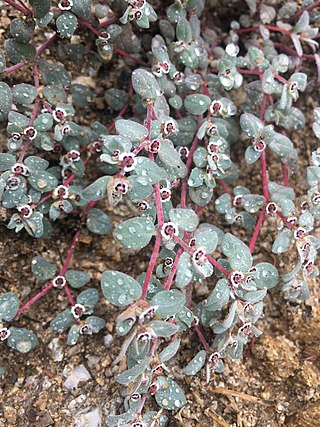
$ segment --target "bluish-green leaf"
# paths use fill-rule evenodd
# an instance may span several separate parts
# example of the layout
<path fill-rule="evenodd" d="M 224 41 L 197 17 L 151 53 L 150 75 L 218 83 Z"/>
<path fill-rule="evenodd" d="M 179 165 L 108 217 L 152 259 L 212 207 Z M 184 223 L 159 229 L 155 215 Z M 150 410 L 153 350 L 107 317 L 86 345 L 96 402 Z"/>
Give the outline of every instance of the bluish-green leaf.
<path fill-rule="evenodd" d="M 246 245 L 240 240 L 228 232 L 224 237 L 222 241 L 222 248 L 223 252 L 230 260 L 230 265 L 233 270 L 248 271 L 252 265 L 252 256 L 249 249 L 247 245 Z"/>
<path fill-rule="evenodd" d="M 189 232 L 195 230 L 198 225 L 199 221 L 199 219 L 195 212 L 191 209 L 185 208 L 178 208 L 174 209 L 169 210 L 169 217 L 172 222 L 178 225 L 179 229 L 182 229 Z"/>
<path fill-rule="evenodd" d="M 196 355 L 188 364 L 183 370 L 183 373 L 187 375 L 193 375 L 197 374 L 204 365 L 206 360 L 206 351 L 204 350 L 200 350 Z"/>
<path fill-rule="evenodd" d="M 8 292 L 6 293 L 1 295 L 0 298 L 0 322 L 3 321 L 10 321 L 14 318 L 18 311 L 19 307 L 19 303 L 18 296 L 13 292 Z"/>
<path fill-rule="evenodd" d="M 158 306 L 156 313 L 158 317 L 163 318 L 174 315 L 180 311 L 183 307 L 185 305 L 186 299 L 185 295 L 181 291 L 175 290 L 168 291 L 162 291 L 157 293 L 152 299 L 151 304 L 154 306 Z"/>
<path fill-rule="evenodd" d="M 89 231 L 96 234 L 103 235 L 107 234 L 111 231 L 112 227 L 112 223 L 110 217 L 104 212 L 101 209 L 93 208 L 88 212 L 87 217 L 86 224 Z"/>
<path fill-rule="evenodd" d="M 36 256 L 38 257 L 33 258 L 31 265 L 32 267 L 32 271 L 34 275 L 39 283 L 43 283 L 48 280 L 54 277 L 54 276 L 56 272 L 56 268 L 55 264 L 40 256 Z"/>
<path fill-rule="evenodd" d="M 140 249 L 146 246 L 150 241 L 155 231 L 155 227 L 153 223 L 147 218 L 142 217 L 138 218 L 133 218 L 123 222 L 114 230 L 114 237 L 124 246 L 130 249 Z"/>
<path fill-rule="evenodd" d="M 91 280 L 91 276 L 87 273 L 83 271 L 75 270 L 68 270 L 65 276 L 68 283 L 73 288 L 77 289 L 82 287 L 85 285 Z"/>
<path fill-rule="evenodd" d="M 156 401 L 161 408 L 168 410 L 176 410 L 180 408 L 186 404 L 186 398 L 183 391 L 174 380 L 163 376 L 158 377 L 157 383 L 159 384 L 159 390 L 155 393 L 155 397 Z"/>
<path fill-rule="evenodd" d="M 199 115 L 204 114 L 207 110 L 211 102 L 211 100 L 208 96 L 199 94 L 194 94 L 196 95 L 189 95 L 185 98 L 184 103 L 186 110 L 190 113 L 195 115 Z"/>
<path fill-rule="evenodd" d="M 38 339 L 35 334 L 31 331 L 25 328 L 17 328 L 12 326 L 10 329 L 11 333 L 7 341 L 9 346 L 23 354 L 27 353 L 33 349 L 38 343 Z"/>
<path fill-rule="evenodd" d="M 102 274 L 101 285 L 103 294 L 106 299 L 112 304 L 120 307 L 125 306 L 130 304 L 141 296 L 142 289 L 140 284 L 135 280 L 129 276 L 123 273 L 116 271 L 106 271 Z"/>

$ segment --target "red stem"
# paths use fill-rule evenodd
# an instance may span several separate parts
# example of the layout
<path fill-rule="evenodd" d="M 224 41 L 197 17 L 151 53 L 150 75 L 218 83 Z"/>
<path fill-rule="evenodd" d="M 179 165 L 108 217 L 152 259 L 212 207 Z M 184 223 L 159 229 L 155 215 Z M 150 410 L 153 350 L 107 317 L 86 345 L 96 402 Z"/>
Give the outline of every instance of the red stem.
<path fill-rule="evenodd" d="M 53 286 L 53 284 L 51 281 L 48 285 L 32 298 L 25 304 L 19 309 L 15 317 L 19 317 L 19 315 L 23 313 L 26 310 L 40 298 L 46 294 Z"/>
<path fill-rule="evenodd" d="M 148 65 L 147 63 L 135 57 L 130 54 L 129 54 L 118 48 L 113 49 L 119 54 L 127 58 L 132 60 L 141 65 L 147 67 Z"/>
<path fill-rule="evenodd" d="M 210 347 L 206 340 L 199 325 L 196 325 L 194 326 L 200 340 L 204 347 L 206 351 L 206 352 L 210 352 Z"/>
<path fill-rule="evenodd" d="M 228 186 L 224 180 L 225 179 L 221 179 L 219 180 L 225 193 L 230 194 L 228 195 L 232 195 L 232 191 L 231 190 Z"/>
<path fill-rule="evenodd" d="M 175 258 L 174 263 L 169 274 L 165 283 L 164 288 L 166 290 L 170 290 L 172 283 L 174 277 L 176 272 L 179 260 L 183 252 L 183 250 L 184 249 L 180 248 L 177 253 Z"/>
<path fill-rule="evenodd" d="M 230 276 L 229 275 L 229 272 L 215 260 L 209 255 L 206 256 L 206 257 L 211 264 L 217 269 L 226 277 Z"/>
<path fill-rule="evenodd" d="M 287 169 L 287 164 L 281 162 L 281 165 L 283 177 L 284 184 L 287 188 L 288 187 L 290 186 L 288 178 Z"/>
<path fill-rule="evenodd" d="M 265 207 L 263 207 L 261 212 L 257 223 L 251 240 L 249 246 L 250 252 L 252 253 L 254 249 L 258 236 L 264 220 L 266 212 L 265 209 Z"/>
<path fill-rule="evenodd" d="M 155 265 L 159 252 L 162 240 L 162 238 L 160 232 L 158 232 L 153 250 L 149 264 L 144 283 L 143 285 L 141 298 L 145 300 L 147 295 L 148 288 L 151 278 Z"/>
<path fill-rule="evenodd" d="M 288 221 L 286 217 L 279 211 L 276 212 L 276 213 L 279 217 L 289 229 L 293 229 L 294 225 L 289 222 Z"/>

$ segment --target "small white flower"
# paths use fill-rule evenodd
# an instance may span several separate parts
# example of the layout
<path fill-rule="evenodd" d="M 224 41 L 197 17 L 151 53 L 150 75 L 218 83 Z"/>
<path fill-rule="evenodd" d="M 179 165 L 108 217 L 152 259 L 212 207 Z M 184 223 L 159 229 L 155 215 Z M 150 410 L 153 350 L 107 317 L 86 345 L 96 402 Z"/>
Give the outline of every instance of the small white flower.
<path fill-rule="evenodd" d="M 62 122 L 65 120 L 67 113 L 66 115 L 66 111 L 61 108 L 56 108 L 52 113 L 53 119 L 57 122 Z"/>
<path fill-rule="evenodd" d="M 81 156 L 80 152 L 76 150 L 70 150 L 67 155 L 68 158 L 74 162 L 76 162 L 80 160 Z"/>
<path fill-rule="evenodd" d="M 216 116 L 220 111 L 221 113 L 222 107 L 222 103 L 218 100 L 213 100 L 210 105 L 209 108 L 210 114 Z"/>
<path fill-rule="evenodd" d="M 58 5 L 59 9 L 65 11 L 71 10 L 71 9 L 73 6 L 73 0 L 61 0 Z"/>
<path fill-rule="evenodd" d="M 206 252 L 205 248 L 201 247 L 200 247 L 193 253 L 192 257 L 192 261 L 197 265 L 202 265 L 205 263 L 206 259 Z"/>
<path fill-rule="evenodd" d="M 63 199 L 67 199 L 69 196 L 69 191 L 68 187 L 63 185 L 59 185 L 54 189 L 52 194 L 53 198 L 58 199 L 56 198 Z"/>
<path fill-rule="evenodd" d="M 55 287 L 59 289 L 62 289 L 66 284 L 66 280 L 64 276 L 59 275 L 54 278 L 52 282 L 53 283 L 53 287 Z"/>
<path fill-rule="evenodd" d="M 268 215 L 272 215 L 276 213 L 279 209 L 277 205 L 275 204 L 277 203 L 271 202 L 267 204 L 266 208 L 266 212 Z"/>
<path fill-rule="evenodd" d="M 123 168 L 124 172 L 129 172 L 135 169 L 135 167 L 137 163 L 137 161 L 135 157 L 132 153 L 128 152 L 123 152 L 125 153 L 121 153 L 118 158 L 120 166 Z"/>
<path fill-rule="evenodd" d="M 91 335 L 93 332 L 92 326 L 88 324 L 84 324 L 86 325 L 82 325 L 79 331 L 81 335 L 82 334 Z"/>
<path fill-rule="evenodd" d="M 294 238 L 297 240 L 301 239 L 305 236 L 307 232 L 306 228 L 302 227 L 298 227 L 294 232 Z"/>
<path fill-rule="evenodd" d="M 0 341 L 4 341 L 9 337 L 11 333 L 10 329 L 9 329 L 5 327 L 4 328 L 0 328 Z"/>
<path fill-rule="evenodd" d="M 161 234 L 164 239 L 168 241 L 173 239 L 175 237 L 173 236 L 178 236 L 179 231 L 177 225 L 172 222 L 166 222 L 168 223 L 164 223 L 161 228 Z"/>
<path fill-rule="evenodd" d="M 74 318 L 79 319 L 85 312 L 85 307 L 81 304 L 75 304 L 71 309 L 71 314 L 72 314 Z"/>
<path fill-rule="evenodd" d="M 22 163 L 15 163 L 11 168 L 11 172 L 18 175 L 22 175 L 24 176 L 28 175 L 29 171 L 29 169 Z"/>
<path fill-rule="evenodd" d="M 230 282 L 236 287 L 244 280 L 244 276 L 245 277 L 243 272 L 239 271 L 235 270 L 237 271 L 232 272 L 231 276 L 230 277 Z"/>
<path fill-rule="evenodd" d="M 24 129 L 24 135 L 26 135 L 27 136 L 29 140 L 33 140 L 35 139 L 37 135 L 37 130 L 32 126 L 30 126 Z"/>
<path fill-rule="evenodd" d="M 170 201 L 171 197 L 171 190 L 168 188 L 161 188 L 160 190 L 160 194 L 162 203 L 169 201 Z"/>
<path fill-rule="evenodd" d="M 21 205 L 17 207 L 17 210 L 26 218 L 32 217 L 31 216 L 33 212 L 33 209 L 28 205 Z"/>

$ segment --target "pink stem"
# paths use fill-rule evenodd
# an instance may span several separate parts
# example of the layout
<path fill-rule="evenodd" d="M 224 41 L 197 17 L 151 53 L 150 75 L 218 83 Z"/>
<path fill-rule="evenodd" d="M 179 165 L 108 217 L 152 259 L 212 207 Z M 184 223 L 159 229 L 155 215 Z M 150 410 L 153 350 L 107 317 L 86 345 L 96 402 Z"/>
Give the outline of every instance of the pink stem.
<path fill-rule="evenodd" d="M 183 252 L 183 250 L 184 249 L 180 248 L 177 253 L 175 258 L 174 263 L 169 274 L 165 283 L 164 288 L 166 290 L 170 290 L 172 283 L 174 277 L 177 269 L 179 260 Z"/>
<path fill-rule="evenodd" d="M 283 177 L 284 184 L 287 188 L 288 187 L 290 186 L 288 178 L 287 170 L 287 166 L 286 164 L 281 162 L 281 165 Z"/>
<path fill-rule="evenodd" d="M 230 195 L 232 195 L 232 191 L 231 190 L 223 179 L 221 179 L 219 180 L 225 193 L 226 193 Z"/>
<path fill-rule="evenodd" d="M 259 70 L 247 70 L 238 68 L 237 71 L 241 74 L 256 75 L 260 75 L 258 76 L 262 75 L 262 72 Z"/>
<path fill-rule="evenodd" d="M 27 151 L 30 141 L 30 140 L 31 139 L 27 138 L 23 145 L 18 159 L 18 163 L 22 163 L 25 155 Z M 40 101 L 39 97 L 35 102 L 35 103 L 29 122 L 29 126 L 33 126 L 38 109 Z"/>
<path fill-rule="evenodd" d="M 261 158 L 262 173 L 263 187 L 263 191 L 266 202 L 267 203 L 269 203 L 269 199 L 268 182 L 267 168 L 266 161 L 266 155 L 265 150 L 261 152 Z"/>
<path fill-rule="evenodd" d="M 217 269 L 226 277 L 230 276 L 229 275 L 229 272 L 215 260 L 210 255 L 206 255 L 206 257 L 211 264 Z"/>
<path fill-rule="evenodd" d="M 250 252 L 252 253 L 254 249 L 259 233 L 264 220 L 266 211 L 265 212 L 265 207 L 263 207 L 261 212 L 257 223 L 251 240 L 249 246 Z"/>
<path fill-rule="evenodd" d="M 206 352 L 210 352 L 210 347 L 205 338 L 203 334 L 199 325 L 196 325 L 194 326 L 198 336 L 206 351 Z"/>
<path fill-rule="evenodd" d="M 121 55 L 125 57 L 134 61 L 143 66 L 148 66 L 148 64 L 132 55 L 127 53 L 122 50 L 118 48 L 115 48 L 115 52 L 116 52 Z"/>
<path fill-rule="evenodd" d="M 151 278 L 155 265 L 159 252 L 162 240 L 162 238 L 160 232 L 158 232 L 153 250 L 149 264 L 145 279 L 142 290 L 141 298 L 145 300 L 147 295 L 148 288 Z"/>
<path fill-rule="evenodd" d="M 53 286 L 53 284 L 51 281 L 48 285 L 32 298 L 25 304 L 20 308 L 16 315 L 16 319 L 20 315 L 26 310 L 40 298 L 46 294 Z"/>
<path fill-rule="evenodd" d="M 286 217 L 279 211 L 276 212 L 276 213 L 279 217 L 289 229 L 293 229 L 294 225 L 289 222 L 288 221 Z"/>
<path fill-rule="evenodd" d="M 198 145 L 198 141 L 199 141 L 197 136 L 195 136 L 195 137 L 191 146 L 191 147 L 186 164 L 187 172 L 186 177 L 182 180 L 181 189 L 181 207 L 184 208 L 186 207 L 186 203 L 187 187 L 188 178 L 191 167 L 191 166 L 193 159 L 194 153 Z M 198 117 L 198 126 L 200 127 L 202 123 L 203 117 L 202 115 Z"/>
<path fill-rule="evenodd" d="M 104 28 L 110 25 L 115 22 L 116 22 L 116 17 L 111 17 L 113 18 L 110 18 L 100 22 L 99 27 L 100 28 Z"/>

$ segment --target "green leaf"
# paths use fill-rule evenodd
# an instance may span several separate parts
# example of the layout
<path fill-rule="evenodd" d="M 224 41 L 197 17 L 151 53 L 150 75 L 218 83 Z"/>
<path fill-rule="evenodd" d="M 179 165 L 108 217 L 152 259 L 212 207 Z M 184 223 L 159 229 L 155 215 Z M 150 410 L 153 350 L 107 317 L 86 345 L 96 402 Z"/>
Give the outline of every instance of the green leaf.
<path fill-rule="evenodd" d="M 145 157 L 139 156 L 136 157 L 137 163 L 135 167 L 135 171 L 138 176 L 137 181 L 139 183 L 142 185 L 152 185 L 158 182 L 164 178 L 165 174 L 163 170 L 154 162 Z"/>
<path fill-rule="evenodd" d="M 8 345 L 12 348 L 24 354 L 32 350 L 38 343 L 38 339 L 35 334 L 31 331 L 25 328 L 17 328 L 12 326 L 10 330 L 11 333 L 8 339 Z"/>
<path fill-rule="evenodd" d="M 181 291 L 175 290 L 171 290 L 169 291 L 160 291 L 152 298 L 151 303 L 154 306 L 158 306 L 156 311 L 156 315 L 161 318 L 166 318 L 166 317 L 174 315 L 180 311 L 183 307 L 185 305 L 186 299 L 185 295 Z"/>
<path fill-rule="evenodd" d="M 191 281 L 193 277 L 193 269 L 191 261 L 191 257 L 187 252 L 183 252 L 178 262 L 178 263 L 175 282 L 177 287 L 182 288 L 188 285 Z"/>
<path fill-rule="evenodd" d="M 236 313 L 237 305 L 237 301 L 234 301 L 231 306 L 230 305 L 229 311 L 225 319 L 221 322 L 219 322 L 213 325 L 212 329 L 215 334 L 220 334 L 224 332 L 230 328 L 234 320 Z"/>
<path fill-rule="evenodd" d="M 97 333 L 104 328 L 106 321 L 96 316 L 90 316 L 86 318 L 86 324 L 90 325 L 93 333 Z"/>
<path fill-rule="evenodd" d="M 150 357 L 147 357 L 131 368 L 119 374 L 115 377 L 115 380 L 119 383 L 126 386 L 135 380 L 140 375 L 144 373 L 144 372 L 148 367 L 150 365 L 151 359 Z"/>
<path fill-rule="evenodd" d="M 183 373 L 187 375 L 193 375 L 197 374 L 204 365 L 206 360 L 206 351 L 204 350 L 200 350 L 196 355 L 188 364 L 183 370 Z"/>
<path fill-rule="evenodd" d="M 240 125 L 243 131 L 251 138 L 256 138 L 260 135 L 264 128 L 264 125 L 261 120 L 254 115 L 250 113 L 245 113 L 241 115 L 240 120 Z"/>
<path fill-rule="evenodd" d="M 255 304 L 258 302 L 263 300 L 266 295 L 267 291 L 266 289 L 260 289 L 262 290 L 254 291 L 250 291 L 245 294 L 245 300 L 251 304 Z"/>
<path fill-rule="evenodd" d="M 29 60 L 34 58 L 36 54 L 36 50 L 34 46 L 28 43 L 22 43 L 12 39 L 9 39 L 5 41 L 4 46 L 8 59 L 14 64 L 16 64 L 23 61 L 24 60 Z"/>
<path fill-rule="evenodd" d="M 60 15 L 56 20 L 57 31 L 59 32 L 62 37 L 69 38 L 73 35 L 77 27 L 77 19 L 76 17 L 73 13 L 66 11 Z"/>
<path fill-rule="evenodd" d="M 33 8 L 34 12 L 34 17 L 37 19 L 42 18 L 47 14 L 49 13 L 51 6 L 51 0 L 29 0 L 29 3 L 32 8 Z"/>
<path fill-rule="evenodd" d="M 77 342 L 80 336 L 80 330 L 79 325 L 73 324 L 75 325 L 72 325 L 68 333 L 67 340 L 67 345 L 75 345 Z"/>
<path fill-rule="evenodd" d="M 37 89 L 33 86 L 26 83 L 22 83 L 20 84 L 14 85 L 12 88 L 12 93 L 13 101 L 17 103 L 18 104 L 32 104 L 38 95 L 38 93 Z"/>
<path fill-rule="evenodd" d="M 178 225 L 178 227 L 189 232 L 194 231 L 198 225 L 199 221 L 198 217 L 195 212 L 191 209 L 183 208 L 185 209 L 179 208 L 175 208 L 177 209 L 171 209 L 169 212 L 169 217 L 172 222 Z"/>
<path fill-rule="evenodd" d="M 6 171 L 10 169 L 16 162 L 16 158 L 15 155 L 7 153 L 0 153 L 0 171 Z M 0 92 L 1 90 L 1 86 L 0 87 Z M 0 93 L 1 95 L 1 91 Z M 0 84 L 1 85 L 1 82 Z"/>
<path fill-rule="evenodd" d="M 198 229 L 195 233 L 195 240 L 196 246 L 200 246 L 205 248 L 207 253 L 209 254 L 215 251 L 216 248 L 219 240 L 217 232 L 213 230 Z"/>
<path fill-rule="evenodd" d="M 161 94 L 159 85 L 154 75 L 151 73 L 143 69 L 138 69 L 133 71 L 132 76 L 132 81 L 133 87 L 137 94 L 144 99 L 155 99 Z"/>
<path fill-rule="evenodd" d="M 87 217 L 86 224 L 89 231 L 96 234 L 103 235 L 107 234 L 111 231 L 112 227 L 112 222 L 109 216 L 104 212 L 100 209 L 95 208 L 91 208 L 87 215 Z"/>
<path fill-rule="evenodd" d="M 208 298 L 206 303 L 205 305 L 205 309 L 209 311 L 216 311 L 220 310 L 228 303 L 230 296 L 230 292 L 229 283 L 227 279 L 220 279 L 217 283 L 213 291 Z"/>
<path fill-rule="evenodd" d="M 153 223 L 148 219 L 144 217 L 140 217 L 138 218 L 133 218 L 123 222 L 114 230 L 114 237 L 124 246 L 130 249 L 140 249 L 146 246 L 150 241 L 155 231 L 155 227 Z"/>
<path fill-rule="evenodd" d="M 32 174 L 28 179 L 28 181 L 32 187 L 36 190 L 40 192 L 47 192 L 51 191 L 58 186 L 58 182 L 57 178 L 48 172 L 44 171 L 38 171 L 33 173 Z"/>
<path fill-rule="evenodd" d="M 148 323 L 148 327 L 150 327 L 158 337 L 169 337 L 175 334 L 179 330 L 179 326 L 174 324 L 170 322 L 155 320 Z"/>
<path fill-rule="evenodd" d="M 134 121 L 130 120 L 129 120 L 120 119 L 115 122 L 115 126 L 116 130 L 120 135 L 129 139 L 133 142 L 137 142 L 139 143 L 143 142 L 146 138 L 148 134 L 148 131 L 145 126 L 142 125 Z"/>
<path fill-rule="evenodd" d="M 73 2 L 72 11 L 78 16 L 86 20 L 87 20 L 90 15 L 91 12 L 92 0 L 77 0 Z"/>
<path fill-rule="evenodd" d="M 109 181 L 110 177 L 108 176 L 104 176 L 99 178 L 83 190 L 81 194 L 86 201 L 88 203 L 92 201 L 100 200 L 104 198 L 106 194 L 107 190 L 107 185 Z"/>
<path fill-rule="evenodd" d="M 83 271 L 75 270 L 68 270 L 65 276 L 68 283 L 73 288 L 77 289 L 82 287 L 85 285 L 91 280 L 91 276 L 87 273 Z"/>
<path fill-rule="evenodd" d="M 34 123 L 34 127 L 40 132 L 44 132 L 49 130 L 52 128 L 53 124 L 53 118 L 51 114 L 49 113 L 43 113 L 38 116 Z"/>
<path fill-rule="evenodd" d="M 99 299 L 99 294 L 96 288 L 88 288 L 80 293 L 77 298 L 77 303 L 82 305 L 85 306 L 86 310 L 87 313 L 91 313 L 94 307 L 97 303 Z"/>
<path fill-rule="evenodd" d="M 42 283 L 54 277 L 56 272 L 56 268 L 55 264 L 40 256 L 34 257 L 31 264 L 32 272 L 36 278 L 39 283 Z"/>
<path fill-rule="evenodd" d="M 6 66 L 6 60 L 5 55 L 2 49 L 0 49 L 0 73 L 1 73 L 5 70 Z"/>
<path fill-rule="evenodd" d="M 12 105 L 12 96 L 10 87 L 6 83 L 2 82 L 0 82 L 0 114 L 5 113 L 9 113 L 10 110 Z"/>
<path fill-rule="evenodd" d="M 116 271 L 106 271 L 102 274 L 101 285 L 103 294 L 106 299 L 112 304 L 120 307 L 125 306 L 130 304 L 134 301 L 140 298 L 142 290 L 141 285 L 135 280 L 129 276 L 123 273 Z"/>
<path fill-rule="evenodd" d="M 72 314 L 70 310 L 66 309 L 57 315 L 50 323 L 50 327 L 57 331 L 57 332 L 61 333 L 67 330 L 71 324 L 72 324 L 74 319 Z"/>
<path fill-rule="evenodd" d="M 199 94 L 194 94 L 196 95 L 189 95 L 185 98 L 184 103 L 186 110 L 190 113 L 195 115 L 199 115 L 204 114 L 207 110 L 211 102 L 211 100 L 208 96 Z"/>
<path fill-rule="evenodd" d="M 178 339 L 172 342 L 160 352 L 159 357 L 160 364 L 161 363 L 163 363 L 173 358 L 177 352 L 180 346 L 180 340 Z"/>
<path fill-rule="evenodd" d="M 168 410 L 176 410 L 180 408 L 186 404 L 186 398 L 183 391 L 174 380 L 163 376 L 159 376 L 157 382 L 159 384 L 159 388 L 155 395 L 156 401 L 161 408 Z"/>
<path fill-rule="evenodd" d="M 252 274 L 252 276 L 258 288 L 262 289 L 266 288 L 269 289 L 277 285 L 279 281 L 279 275 L 277 270 L 272 264 L 265 262 L 261 262 L 263 263 L 259 263 L 255 266 L 257 270 L 257 271 Z"/>
<path fill-rule="evenodd" d="M 277 254 L 284 253 L 288 250 L 290 246 L 293 241 L 293 238 L 291 230 L 287 229 L 285 229 L 280 232 L 273 244 L 272 248 L 272 252 Z"/>
<path fill-rule="evenodd" d="M 224 237 L 222 241 L 222 250 L 225 255 L 230 258 L 230 265 L 233 270 L 248 271 L 252 265 L 252 256 L 248 247 L 240 240 L 228 232 Z"/>
<path fill-rule="evenodd" d="M 20 18 L 16 18 L 11 22 L 10 27 L 10 31 L 11 35 L 15 38 L 16 41 L 24 43 L 28 42 L 31 38 L 32 38 L 35 27 L 34 21 L 32 20 L 25 20 Z"/>
<path fill-rule="evenodd" d="M 106 102 L 110 108 L 116 111 L 120 111 L 128 101 L 128 95 L 125 91 L 114 88 L 113 88 L 106 90 L 104 97 Z"/>
<path fill-rule="evenodd" d="M 0 322 L 3 321 L 10 321 L 14 318 L 18 311 L 19 307 L 19 303 L 18 296 L 13 292 L 7 292 L 9 293 L 2 294 L 0 297 Z"/>
<path fill-rule="evenodd" d="M 178 22 L 177 25 L 176 30 L 176 34 L 177 40 L 181 40 L 188 44 L 192 41 L 192 34 L 191 27 L 188 21 L 185 17 L 181 17 Z"/>

